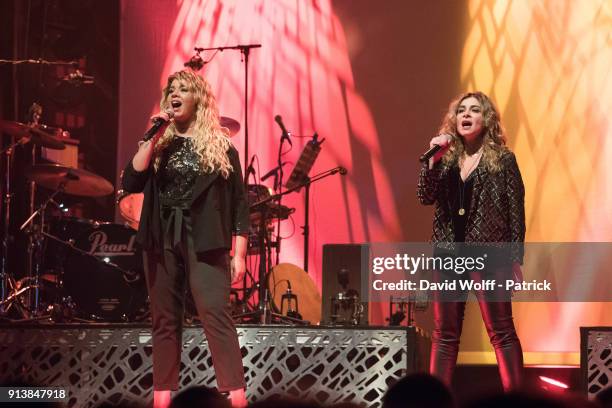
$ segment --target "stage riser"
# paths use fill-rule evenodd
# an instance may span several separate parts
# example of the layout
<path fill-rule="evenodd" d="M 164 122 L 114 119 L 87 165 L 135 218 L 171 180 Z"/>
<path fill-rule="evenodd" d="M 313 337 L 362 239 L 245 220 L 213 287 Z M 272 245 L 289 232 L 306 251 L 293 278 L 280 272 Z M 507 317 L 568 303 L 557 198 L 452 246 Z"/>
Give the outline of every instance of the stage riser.
<path fill-rule="evenodd" d="M 319 327 L 305 328 L 270 326 L 238 327 L 248 387 L 248 398 L 252 401 L 277 395 L 287 395 L 315 400 L 327 404 L 343 401 L 359 403 L 365 406 L 378 406 L 381 398 L 388 386 L 407 373 L 424 370 L 427 365 L 429 341 L 415 328 L 377 328 L 343 329 Z M 23 328 L 14 326 L 2 328 L 0 332 L 0 382 L 5 383 L 16 380 L 48 386 L 62 386 L 69 391 L 71 407 L 91 407 L 103 401 L 121 402 L 130 401 L 150 403 L 152 398 L 152 342 L 149 328 L 117 325 L 102 328 L 57 326 Z M 216 386 L 209 349 L 200 328 L 184 328 L 181 376 L 181 388 L 196 385 Z"/>

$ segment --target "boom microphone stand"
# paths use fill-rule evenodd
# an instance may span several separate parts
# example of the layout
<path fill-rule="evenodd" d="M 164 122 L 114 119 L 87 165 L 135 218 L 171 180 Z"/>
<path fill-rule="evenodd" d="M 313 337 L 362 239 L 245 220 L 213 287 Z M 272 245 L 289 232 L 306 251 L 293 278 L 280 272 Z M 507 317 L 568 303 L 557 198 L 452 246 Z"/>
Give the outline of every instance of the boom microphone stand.
<path fill-rule="evenodd" d="M 244 135 L 245 139 L 244 146 L 244 161 L 245 159 L 244 168 L 244 177 L 245 187 L 248 182 L 247 168 L 248 170 L 247 162 L 249 157 L 248 150 L 248 105 L 248 85 L 249 59 L 250 49 L 255 48 L 260 48 L 262 44 L 250 44 L 248 45 L 242 45 L 219 47 L 212 47 L 206 48 L 196 47 L 193 49 L 197 52 L 215 50 L 219 51 L 230 50 L 239 50 L 244 57 L 245 67 L 245 72 L 244 81 L 245 85 L 244 104 L 245 109 L 244 118 Z"/>

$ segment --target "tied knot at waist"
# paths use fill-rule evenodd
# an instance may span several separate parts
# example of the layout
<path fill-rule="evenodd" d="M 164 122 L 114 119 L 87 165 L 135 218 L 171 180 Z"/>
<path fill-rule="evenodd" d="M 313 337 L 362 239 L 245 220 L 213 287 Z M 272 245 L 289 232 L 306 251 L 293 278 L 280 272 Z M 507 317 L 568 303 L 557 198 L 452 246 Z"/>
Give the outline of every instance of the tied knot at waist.
<path fill-rule="evenodd" d="M 162 218 L 165 222 L 164 235 L 169 234 L 172 228 L 172 235 L 171 244 L 173 248 L 181 241 L 183 225 L 185 221 L 185 217 L 190 217 L 190 208 L 191 200 L 162 200 L 161 204 Z"/>

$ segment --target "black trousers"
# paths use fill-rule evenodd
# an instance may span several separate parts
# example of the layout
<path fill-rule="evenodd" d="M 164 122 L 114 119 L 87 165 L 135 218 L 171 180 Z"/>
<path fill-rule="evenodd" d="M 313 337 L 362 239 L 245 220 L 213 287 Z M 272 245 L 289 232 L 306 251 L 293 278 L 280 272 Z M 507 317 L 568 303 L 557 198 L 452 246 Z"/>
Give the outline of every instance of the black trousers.
<path fill-rule="evenodd" d="M 165 210 L 161 221 L 165 231 L 163 254 L 148 252 L 144 254 L 145 274 L 151 305 L 153 344 L 153 381 L 155 390 L 177 390 L 178 386 L 182 344 L 182 329 L 184 317 L 185 290 L 188 282 L 208 342 L 215 371 L 218 388 L 221 392 L 244 388 L 245 384 L 242 357 L 237 334 L 230 312 L 230 293 L 231 279 L 228 250 L 222 249 L 200 254 L 195 254 L 191 230 L 191 221 L 187 212 L 180 210 Z"/>
<path fill-rule="evenodd" d="M 502 384 L 505 390 L 515 389 L 519 387 L 522 379 L 523 361 L 522 349 L 513 323 L 512 306 L 510 300 L 499 300 L 505 296 L 489 296 L 481 291 L 476 291 L 476 296 L 487 332 L 495 352 Z M 438 377 L 450 387 L 457 359 L 467 296 L 467 292 L 458 294 L 461 299 L 452 300 L 454 293 L 449 296 L 434 294 L 433 310 L 434 314 L 434 329 L 432 337 L 432 344 L 430 366 L 430 373 Z M 476 281 L 483 279 L 478 273 L 472 273 L 470 277 Z M 436 273 L 435 278 L 438 282 L 444 279 L 440 273 Z M 499 276 L 507 276 L 506 272 L 495 274 Z"/>

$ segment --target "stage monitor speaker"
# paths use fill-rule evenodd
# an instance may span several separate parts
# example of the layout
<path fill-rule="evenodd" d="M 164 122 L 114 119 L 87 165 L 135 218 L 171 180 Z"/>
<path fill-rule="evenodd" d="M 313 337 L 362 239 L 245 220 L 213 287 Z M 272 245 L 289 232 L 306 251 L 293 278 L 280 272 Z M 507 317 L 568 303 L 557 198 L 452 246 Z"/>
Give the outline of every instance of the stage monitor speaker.
<path fill-rule="evenodd" d="M 367 271 L 363 271 L 362 266 L 367 269 L 369 253 L 369 244 L 327 244 L 323 246 L 322 307 L 321 324 L 368 325 L 367 293 L 362 293 L 362 279 L 367 277 Z M 356 304 L 357 297 L 359 302 Z"/>

